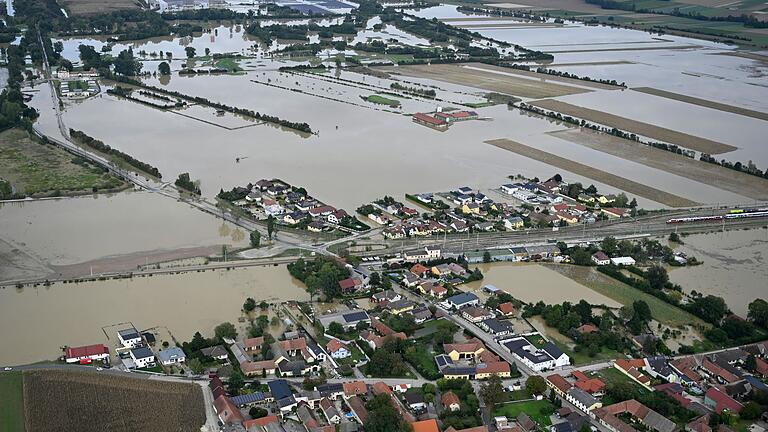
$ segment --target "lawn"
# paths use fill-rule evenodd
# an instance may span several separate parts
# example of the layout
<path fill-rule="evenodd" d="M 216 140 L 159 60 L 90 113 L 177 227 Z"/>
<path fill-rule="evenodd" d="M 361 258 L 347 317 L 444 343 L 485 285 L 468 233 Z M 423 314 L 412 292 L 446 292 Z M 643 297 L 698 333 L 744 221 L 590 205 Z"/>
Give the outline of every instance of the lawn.
<path fill-rule="evenodd" d="M 238 62 L 232 58 L 223 58 L 216 61 L 216 67 L 219 68 L 226 69 L 230 72 L 237 72 L 243 70 L 239 66 Z"/>
<path fill-rule="evenodd" d="M 678 327 L 690 325 L 709 327 L 707 323 L 689 313 L 658 298 L 625 284 L 597 271 L 591 267 L 568 265 L 545 265 L 549 268 L 558 272 L 591 289 L 624 305 L 628 305 L 637 300 L 644 300 L 650 308 L 653 318 L 672 327 Z"/>
<path fill-rule="evenodd" d="M 87 82 L 80 80 L 75 80 L 73 81 L 68 81 L 67 84 L 69 91 L 82 90 L 87 90 L 88 86 Z"/>
<path fill-rule="evenodd" d="M 615 359 L 623 357 L 623 355 L 617 351 L 603 347 L 601 347 L 601 351 L 591 358 L 586 351 L 576 352 L 561 342 L 553 341 L 556 345 L 559 348 L 570 357 L 574 365 L 583 365 L 602 361 Z"/>
<path fill-rule="evenodd" d="M 94 189 L 117 189 L 124 186 L 123 182 L 100 169 L 52 145 L 41 144 L 32 140 L 26 132 L 20 129 L 11 129 L 0 133 L 0 176 L 14 186 L 18 194 L 40 196 L 62 194 L 69 192 L 90 192 Z"/>
<path fill-rule="evenodd" d="M 647 390 L 627 376 L 613 367 L 609 367 L 596 372 L 605 383 L 607 388 L 615 384 L 622 383 L 629 383 L 635 387 L 635 389 L 641 392 L 646 392 Z M 606 395 L 603 399 L 603 405 L 606 406 L 619 401 L 612 400 L 610 396 Z"/>
<path fill-rule="evenodd" d="M 383 105 L 387 105 L 391 107 L 400 107 L 400 101 L 393 99 L 388 98 L 380 95 L 368 95 L 365 99 L 369 102 L 376 104 Z"/>
<path fill-rule="evenodd" d="M 21 372 L 2 372 L 0 375 L 0 430 L 7 432 L 23 432 L 25 428 L 24 403 L 23 396 L 23 381 Z"/>
<path fill-rule="evenodd" d="M 516 418 L 520 413 L 524 412 L 533 420 L 542 426 L 547 426 L 551 425 L 550 415 L 555 412 L 556 407 L 548 400 L 545 399 L 541 400 L 536 400 L 521 402 L 515 402 L 498 406 L 494 411 L 494 416 L 505 416 L 508 418 Z"/>

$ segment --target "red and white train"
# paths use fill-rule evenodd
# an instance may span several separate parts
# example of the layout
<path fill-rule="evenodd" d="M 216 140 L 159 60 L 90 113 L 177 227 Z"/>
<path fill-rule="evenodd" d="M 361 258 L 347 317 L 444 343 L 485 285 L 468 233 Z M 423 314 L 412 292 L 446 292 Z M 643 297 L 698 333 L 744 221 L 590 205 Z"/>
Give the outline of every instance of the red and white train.
<path fill-rule="evenodd" d="M 677 218 L 673 218 L 666 221 L 667 224 L 688 223 L 718 221 L 733 219 L 755 218 L 768 217 L 768 208 L 759 208 L 757 209 L 744 209 L 732 210 L 730 213 L 722 215 L 702 216 L 697 216 Z"/>

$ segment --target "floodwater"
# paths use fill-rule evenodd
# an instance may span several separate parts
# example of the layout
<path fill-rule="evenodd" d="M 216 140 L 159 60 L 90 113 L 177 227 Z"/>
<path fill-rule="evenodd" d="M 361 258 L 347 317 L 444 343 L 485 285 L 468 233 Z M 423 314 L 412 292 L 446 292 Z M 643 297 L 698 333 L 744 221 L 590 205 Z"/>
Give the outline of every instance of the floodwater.
<path fill-rule="evenodd" d="M 288 120 L 306 122 L 319 134 L 306 138 L 265 124 L 227 132 L 215 126 L 106 95 L 68 106 L 64 115 L 67 126 L 84 131 L 139 159 L 157 166 L 166 178 L 174 178 L 184 171 L 200 181 L 205 196 L 264 178 L 279 177 L 291 183 L 305 186 L 314 195 L 328 204 L 350 210 L 384 195 L 401 196 L 405 193 L 443 191 L 466 184 L 483 189 L 497 188 L 509 175 L 520 173 L 530 177 L 548 178 L 558 172 L 569 181 L 593 183 L 604 193 L 617 193 L 617 189 L 490 146 L 482 141 L 505 137 L 573 158 L 581 162 L 699 201 L 744 202 L 743 197 L 573 144 L 545 134 L 563 128 L 544 119 L 525 115 L 501 105 L 476 110 L 488 121 L 469 121 L 454 125 L 444 133 L 413 123 L 409 117 L 389 112 L 360 99 L 376 91 L 328 83 L 323 77 L 309 78 L 272 71 L 255 71 L 240 75 L 204 76 L 186 79 L 173 76 L 164 87 L 229 104 L 275 115 Z M 477 102 L 481 93 L 477 88 L 437 85 L 452 92 L 440 91 L 441 97 L 452 102 Z M 403 107 L 397 112 L 432 111 L 439 105 L 451 107 L 451 103 L 402 99 Z M 388 88 L 390 83 L 368 76 L 345 72 L 341 77 Z M 661 205 L 638 197 L 640 206 L 656 208 Z M 305 94 L 273 87 L 268 84 L 300 90 Z M 147 79 L 152 85 L 165 85 L 156 79 Z M 403 78 L 415 82 L 425 80 Z"/>
<path fill-rule="evenodd" d="M 576 303 L 583 299 L 592 304 L 603 304 L 610 307 L 620 307 L 621 305 L 613 300 L 594 291 L 554 271 L 540 265 L 531 263 L 492 263 L 477 265 L 485 277 L 480 281 L 473 282 L 466 285 L 468 290 L 478 290 L 487 284 L 493 285 L 525 303 L 534 303 L 542 301 L 548 304 L 557 304 L 567 301 Z"/>
<path fill-rule="evenodd" d="M 110 195 L 99 195 L 28 202 L 0 204 L 0 238 L 22 249 L 32 251 L 37 258 L 52 266 L 67 266 L 111 256 L 206 246 L 218 246 L 241 247 L 247 245 L 247 235 L 239 228 L 170 198 L 147 192 L 128 192 Z"/>
<path fill-rule="evenodd" d="M 227 321 L 234 323 L 243 335 L 245 323 L 238 323 L 243 303 L 247 297 L 253 297 L 256 301 L 309 300 L 309 296 L 299 283 L 291 278 L 284 266 L 269 266 L 224 270 L 69 284 L 55 283 L 51 287 L 0 288 L 0 345 L 11 348 L 0 350 L 0 364 L 9 365 L 29 363 L 58 357 L 61 353 L 58 348 L 64 345 L 75 346 L 105 342 L 112 350 L 115 345 L 115 333 L 121 327 L 109 327 L 116 324 L 131 322 L 140 330 L 156 327 L 167 328 L 179 342 L 189 340 L 197 330 L 207 337 L 213 336 L 213 328 L 220 323 Z"/>
<path fill-rule="evenodd" d="M 692 235 L 681 238 L 686 243 L 675 249 L 701 260 L 703 264 L 691 267 L 673 268 L 669 271 L 671 281 L 682 286 L 683 290 L 688 293 L 695 291 L 706 295 L 710 294 L 723 297 L 731 310 L 739 316 L 746 317 L 748 304 L 757 298 L 768 299 L 768 290 L 765 285 L 768 280 L 768 229 L 756 229 Z"/>

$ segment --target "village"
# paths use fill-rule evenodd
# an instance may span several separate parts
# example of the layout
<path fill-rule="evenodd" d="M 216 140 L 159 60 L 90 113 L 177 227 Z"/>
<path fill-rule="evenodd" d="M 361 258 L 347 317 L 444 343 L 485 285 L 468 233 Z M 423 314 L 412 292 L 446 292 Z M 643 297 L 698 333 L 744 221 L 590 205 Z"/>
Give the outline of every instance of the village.
<path fill-rule="evenodd" d="M 501 288 L 486 284 L 476 290 L 466 289 L 467 281 L 483 279 L 478 269 L 470 270 L 467 261 L 445 256 L 438 246 L 405 252 L 382 273 L 371 271 L 369 266 L 338 263 L 335 285 L 320 288 L 326 298 L 335 293 L 339 301 L 269 304 L 248 298 L 242 309 L 252 324 L 247 334 L 239 335 L 229 322 L 216 327 L 214 338 L 206 339 L 198 334 L 189 342 L 170 344 L 154 330 L 138 330 L 132 325 L 115 331 L 113 348 L 102 344 L 66 348 L 62 361 L 143 374 L 168 375 L 178 379 L 207 379 L 213 411 L 223 431 L 360 431 L 383 411 L 392 412 L 415 432 L 548 431 L 553 432 L 716 431 L 737 431 L 761 413 L 752 413 L 768 395 L 768 387 L 763 381 L 768 372 L 768 344 L 763 342 L 698 355 L 650 355 L 642 343 L 630 348 L 631 355 L 579 363 L 557 343 L 536 330 L 529 320 L 537 306 L 523 304 Z M 318 257 L 316 262 L 303 260 L 288 266 L 292 274 L 314 289 L 312 278 L 327 278 L 329 258 Z M 584 339 L 604 335 L 606 325 L 577 321 L 570 332 Z M 617 264 L 601 262 L 602 252 L 589 257 L 596 266 Z M 535 254 L 551 257 L 546 251 L 536 250 Z M 110 360 L 112 348 L 118 360 Z"/>

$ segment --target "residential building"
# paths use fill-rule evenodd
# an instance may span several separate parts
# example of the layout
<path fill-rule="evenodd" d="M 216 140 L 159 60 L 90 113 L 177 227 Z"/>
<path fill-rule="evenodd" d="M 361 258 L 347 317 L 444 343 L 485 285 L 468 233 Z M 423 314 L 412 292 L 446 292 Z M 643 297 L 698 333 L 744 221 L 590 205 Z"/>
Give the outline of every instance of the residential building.
<path fill-rule="evenodd" d="M 452 296 L 445 300 L 446 305 L 450 308 L 458 310 L 466 307 L 475 306 L 479 305 L 480 301 L 476 294 L 470 293 L 462 293 Z"/>
<path fill-rule="evenodd" d="M 136 368 L 143 368 L 154 367 L 156 364 L 154 355 L 151 350 L 145 347 L 138 347 L 130 350 L 130 356 L 133 361 Z"/>
<path fill-rule="evenodd" d="M 461 313 L 462 317 L 469 321 L 473 323 L 478 323 L 489 319 L 494 318 L 494 314 L 486 309 L 480 307 L 472 306 L 461 309 Z"/>
<path fill-rule="evenodd" d="M 611 262 L 610 257 L 602 251 L 598 251 L 593 254 L 591 258 L 594 263 L 599 266 L 605 265 L 609 265 Z"/>
<path fill-rule="evenodd" d="M 438 426 L 436 419 L 429 419 L 427 420 L 418 421 L 411 423 L 412 432 L 440 432 Z"/>
<path fill-rule="evenodd" d="M 134 348 L 142 344 L 142 340 L 140 334 L 134 327 L 118 331 L 117 335 L 120 342 L 123 347 L 128 348 Z"/>
<path fill-rule="evenodd" d="M 441 397 L 441 401 L 444 408 L 452 412 L 459 411 L 461 407 L 460 400 L 457 395 L 453 392 L 449 390 L 449 391 L 443 393 Z"/>
<path fill-rule="evenodd" d="M 505 302 L 505 303 L 501 303 L 497 306 L 496 310 L 499 315 L 507 317 L 515 316 L 517 312 L 512 302 Z"/>
<path fill-rule="evenodd" d="M 358 323 L 364 322 L 370 324 L 371 321 L 367 311 L 360 309 L 351 310 L 323 315 L 317 318 L 326 330 L 332 322 L 336 322 L 342 325 L 342 327 L 348 330 L 356 327 Z"/>
<path fill-rule="evenodd" d="M 223 345 L 214 345 L 216 346 L 206 347 L 201 349 L 200 351 L 203 356 L 211 358 L 217 360 L 227 360 L 229 353 Z"/>
<path fill-rule="evenodd" d="M 459 360 L 467 360 L 465 359 L 473 360 L 477 359 L 484 350 L 485 352 L 485 346 L 479 339 L 474 338 L 464 343 L 444 344 L 443 347 L 446 354 L 455 362 Z"/>
<path fill-rule="evenodd" d="M 522 362 L 532 369 L 539 372 L 549 369 L 552 369 L 570 364 L 570 358 L 555 346 L 553 342 L 548 342 L 539 350 L 524 337 L 517 337 L 509 340 L 501 341 L 501 344 Z"/>
<path fill-rule="evenodd" d="M 725 410 L 735 413 L 739 413 L 743 409 L 743 405 L 723 392 L 712 386 L 705 394 L 704 401 L 705 405 L 711 408 L 718 414 Z"/>
<path fill-rule="evenodd" d="M 218 418 L 224 424 L 241 424 L 245 419 L 235 404 L 231 401 L 229 397 L 223 395 L 215 399 L 213 405 Z"/>
<path fill-rule="evenodd" d="M 650 386 L 651 378 L 641 372 L 645 367 L 645 361 L 642 359 L 633 359 L 629 360 L 625 359 L 618 359 L 614 361 L 614 367 L 628 376 L 633 380 L 647 389 L 653 391 Z"/>
<path fill-rule="evenodd" d="M 644 426 L 645 429 L 655 432 L 673 432 L 677 429 L 675 423 L 637 401 L 633 399 L 626 401 L 617 403 L 609 406 L 596 409 L 594 413 L 599 422 L 609 430 L 613 432 L 636 432 L 635 428 L 621 420 L 618 416 L 623 415 L 627 415 Z"/>
<path fill-rule="evenodd" d="M 509 321 L 505 321 L 499 320 L 495 318 L 491 318 L 478 323 L 478 326 L 487 332 L 495 336 L 505 336 L 514 333 L 514 327 Z"/>
<path fill-rule="evenodd" d="M 602 403 L 598 401 L 595 397 L 579 388 L 573 387 L 566 394 L 566 400 L 585 413 L 589 413 L 593 410 L 602 407 Z"/>
<path fill-rule="evenodd" d="M 325 417 L 329 424 L 339 424 L 341 421 L 341 417 L 338 411 L 332 401 L 327 398 L 323 398 L 320 402 L 320 406 L 323 413 Z"/>
<path fill-rule="evenodd" d="M 498 376 L 504 379 L 511 377 L 511 368 L 508 362 L 502 361 L 497 361 L 495 362 L 481 363 L 476 365 L 474 377 L 479 380 L 490 378 L 492 376 Z"/>
<path fill-rule="evenodd" d="M 328 343 L 326 347 L 327 352 L 335 359 L 341 359 L 350 357 L 352 354 L 348 347 L 337 339 L 331 339 Z"/>
<path fill-rule="evenodd" d="M 176 364 L 183 363 L 186 361 L 186 356 L 183 350 L 178 347 L 174 346 L 165 349 L 158 352 L 157 358 L 163 366 L 168 366 Z"/>

